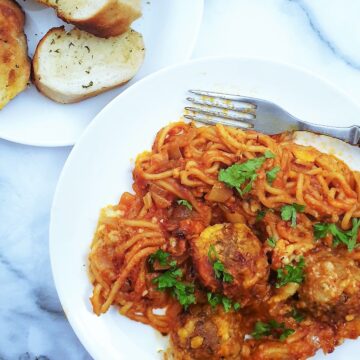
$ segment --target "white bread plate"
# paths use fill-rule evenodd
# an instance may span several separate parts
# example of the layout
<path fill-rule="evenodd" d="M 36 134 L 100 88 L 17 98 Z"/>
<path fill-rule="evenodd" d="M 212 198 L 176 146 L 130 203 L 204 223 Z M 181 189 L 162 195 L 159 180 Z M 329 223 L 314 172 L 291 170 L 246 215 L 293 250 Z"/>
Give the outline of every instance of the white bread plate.
<path fill-rule="evenodd" d="M 97 113 L 107 104 L 130 85 L 147 75 L 166 66 L 187 60 L 191 55 L 201 23 L 203 8 L 203 0 L 142 0 L 142 16 L 132 24 L 132 28 L 143 35 L 146 51 L 145 61 L 137 75 L 126 85 L 75 104 L 59 104 L 42 95 L 33 84 L 8 104 L 0 113 L 0 138 L 24 144 L 40 146 L 68 146 L 74 144 Z M 25 31 L 27 35 L 29 47 L 29 55 L 32 57 L 39 42 L 50 29 L 54 27 L 65 26 L 66 29 L 71 29 L 72 25 L 66 24 L 56 16 L 54 9 L 46 7 L 35 0 L 19 1 L 26 14 L 26 22 Z M 186 26 L 183 25 L 186 18 Z"/>

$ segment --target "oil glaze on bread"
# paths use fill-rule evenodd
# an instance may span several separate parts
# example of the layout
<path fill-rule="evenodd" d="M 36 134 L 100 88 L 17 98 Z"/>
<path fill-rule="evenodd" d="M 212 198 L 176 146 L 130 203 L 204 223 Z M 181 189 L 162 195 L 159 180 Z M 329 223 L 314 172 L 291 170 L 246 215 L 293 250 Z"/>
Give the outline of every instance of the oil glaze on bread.
<path fill-rule="evenodd" d="M 9 101 L 26 88 L 30 75 L 30 61 L 27 54 L 27 44 L 24 29 L 25 16 L 23 12 L 16 2 L 11 0 L 0 0 L 0 109 L 2 109 Z"/>
<path fill-rule="evenodd" d="M 119 36 L 106 39 L 100 38 L 83 31 L 75 29 L 67 33 L 63 27 L 51 29 L 39 43 L 33 59 L 33 72 L 34 82 L 39 91 L 53 100 L 62 103 L 72 103 L 80 101 L 126 83 L 135 76 L 143 62 L 145 50 L 142 35 L 131 29 Z"/>

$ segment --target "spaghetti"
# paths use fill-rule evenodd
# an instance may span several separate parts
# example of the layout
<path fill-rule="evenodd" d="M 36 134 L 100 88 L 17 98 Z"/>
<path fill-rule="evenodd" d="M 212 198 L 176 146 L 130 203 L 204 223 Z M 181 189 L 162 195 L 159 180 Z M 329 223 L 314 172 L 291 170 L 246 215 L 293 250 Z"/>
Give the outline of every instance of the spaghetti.
<path fill-rule="evenodd" d="M 98 315 L 106 312 L 111 305 L 117 305 L 122 315 L 151 326 L 164 334 L 171 334 L 173 356 L 177 359 L 307 359 L 320 348 L 329 353 L 345 338 L 357 338 L 360 334 L 360 252 L 358 248 L 360 219 L 360 173 L 351 171 L 346 164 L 334 156 L 322 153 L 316 149 L 295 144 L 289 134 L 270 136 L 252 131 L 245 131 L 220 125 L 197 127 L 192 123 L 171 123 L 158 132 L 151 151 L 138 155 L 133 173 L 135 194 L 124 193 L 117 205 L 102 209 L 89 257 L 91 280 L 95 288 L 91 299 L 94 312 Z M 231 341 L 219 330 L 226 328 L 231 334 Z M 253 335 L 244 340 L 245 333 Z M 235 316 L 226 316 L 231 311 Z"/>

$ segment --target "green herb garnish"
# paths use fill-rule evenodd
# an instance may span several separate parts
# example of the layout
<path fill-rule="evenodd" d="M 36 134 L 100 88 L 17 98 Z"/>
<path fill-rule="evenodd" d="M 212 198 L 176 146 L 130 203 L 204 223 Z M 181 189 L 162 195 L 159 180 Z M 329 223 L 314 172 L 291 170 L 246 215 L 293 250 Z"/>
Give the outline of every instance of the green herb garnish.
<path fill-rule="evenodd" d="M 332 223 L 318 223 L 314 225 L 314 235 L 316 239 L 320 239 L 325 237 L 330 233 L 333 237 L 333 246 L 335 247 L 342 243 L 347 246 L 349 253 L 355 248 L 357 241 L 358 233 L 360 226 L 360 219 L 352 219 L 353 228 L 347 231 L 343 231 L 338 228 L 336 224 Z"/>
<path fill-rule="evenodd" d="M 268 212 L 273 212 L 274 210 L 270 208 L 267 209 L 261 210 L 260 209 L 257 213 L 255 221 L 258 222 L 263 220 L 265 216 Z"/>
<path fill-rule="evenodd" d="M 303 212 L 305 209 L 305 207 L 306 206 L 295 203 L 291 204 L 293 205 L 285 205 L 281 207 L 281 218 L 286 221 L 290 221 L 291 219 L 291 227 L 295 227 L 296 225 L 296 218 L 297 212 Z"/>
<path fill-rule="evenodd" d="M 241 305 L 237 302 L 233 304 L 231 299 L 227 298 L 228 297 L 219 294 L 215 294 L 208 291 L 207 296 L 208 301 L 212 308 L 214 308 L 218 305 L 222 305 L 224 308 L 224 312 L 229 312 L 232 308 L 236 311 L 240 310 Z"/>
<path fill-rule="evenodd" d="M 267 241 L 268 245 L 273 248 L 277 247 L 276 246 L 276 243 L 277 241 L 274 236 L 272 236 L 268 238 Z"/>
<path fill-rule="evenodd" d="M 161 266 L 167 266 L 168 264 L 168 259 L 170 255 L 170 254 L 160 249 L 155 252 L 156 253 L 151 254 L 148 260 L 149 264 L 152 265 L 156 262 L 154 261 L 158 261 Z"/>
<path fill-rule="evenodd" d="M 161 274 L 152 280 L 153 284 L 157 284 L 157 290 L 164 291 L 167 289 L 169 289 L 173 297 L 177 299 L 181 305 L 183 305 L 185 309 L 190 305 L 195 303 L 196 301 L 194 293 L 195 288 L 193 284 L 187 284 L 180 281 L 183 275 L 182 270 L 176 267 L 177 264 L 175 260 L 169 261 L 170 254 L 160 249 L 150 256 L 148 262 L 153 267 L 154 262 L 158 261 L 161 266 L 170 266 L 171 268 L 165 272 Z"/>
<path fill-rule="evenodd" d="M 167 289 L 169 289 L 173 297 L 177 299 L 182 306 L 187 309 L 189 305 L 196 303 L 196 299 L 194 293 L 195 288 L 193 284 L 187 284 L 180 281 L 183 275 L 182 270 L 178 268 L 173 267 L 152 280 L 153 284 L 157 284 L 157 290 L 164 291 Z"/>
<path fill-rule="evenodd" d="M 221 169 L 219 173 L 218 180 L 224 183 L 229 187 L 234 188 L 238 191 L 241 196 L 249 192 L 252 188 L 253 183 L 256 179 L 258 175 L 257 175 L 256 171 L 260 169 L 266 159 L 273 158 L 276 156 L 273 153 L 267 150 L 263 156 L 256 158 L 250 159 L 243 163 L 239 164 L 235 164 L 231 166 L 226 169 Z M 241 187 L 245 184 L 246 184 L 242 189 Z"/>
<path fill-rule="evenodd" d="M 267 212 L 267 210 L 259 210 L 257 213 L 255 221 L 258 222 L 264 219 L 265 216 Z"/>
<path fill-rule="evenodd" d="M 184 206 L 190 210 L 194 209 L 193 208 L 192 205 L 189 201 L 182 199 L 178 200 L 177 199 L 177 204 L 180 205 Z"/>
<path fill-rule="evenodd" d="M 276 166 L 270 170 L 266 172 L 266 177 L 269 184 L 271 185 L 276 178 L 276 177 L 278 173 L 281 169 L 279 166 Z"/>
<path fill-rule="evenodd" d="M 273 336 L 277 338 L 281 341 L 284 341 L 287 337 L 295 332 L 295 330 L 288 328 L 286 328 L 284 323 L 279 323 L 275 320 L 271 320 L 267 323 L 265 323 L 261 321 L 257 321 L 255 325 L 254 330 L 251 334 L 251 336 L 257 340 L 260 339 L 265 336 Z"/>
<path fill-rule="evenodd" d="M 293 318 L 294 318 L 297 323 L 298 323 L 302 322 L 305 318 L 305 316 L 299 312 L 296 308 L 293 308 L 291 312 L 288 314 Z"/>
<path fill-rule="evenodd" d="M 208 258 L 209 256 L 210 261 L 212 261 L 213 269 L 215 274 L 215 278 L 227 283 L 231 283 L 233 281 L 233 277 L 230 273 L 226 271 L 224 264 L 220 261 L 218 255 L 214 246 L 210 245 L 208 253 Z"/>
<path fill-rule="evenodd" d="M 285 265 L 285 270 L 283 269 L 278 269 L 277 272 L 277 279 L 276 288 L 279 288 L 291 282 L 300 284 L 302 283 L 304 279 L 304 275 L 303 270 L 305 266 L 305 262 L 303 257 L 301 257 L 300 260 L 297 265 L 294 266 L 290 265 Z"/>

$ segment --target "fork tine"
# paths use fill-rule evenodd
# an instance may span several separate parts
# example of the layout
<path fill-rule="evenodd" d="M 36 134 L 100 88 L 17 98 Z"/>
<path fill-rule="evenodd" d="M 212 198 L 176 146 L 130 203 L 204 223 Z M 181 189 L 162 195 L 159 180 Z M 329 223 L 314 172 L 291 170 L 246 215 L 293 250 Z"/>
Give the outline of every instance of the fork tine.
<path fill-rule="evenodd" d="M 211 117 L 205 115 L 197 114 L 192 115 L 186 114 L 185 113 L 184 117 L 190 120 L 199 122 L 208 125 L 215 125 L 220 124 L 237 128 L 247 129 L 251 129 L 253 125 L 246 123 L 242 123 L 238 121 L 232 120 L 227 120 L 223 118 Z"/>
<path fill-rule="evenodd" d="M 248 106 L 251 105 L 247 103 L 245 104 L 240 104 L 232 102 L 228 103 L 218 101 L 217 102 L 215 98 L 213 101 L 197 98 L 189 97 L 187 97 L 187 100 L 193 103 L 198 105 L 202 105 L 224 109 L 236 111 L 240 111 L 243 113 L 256 115 L 256 109 L 252 106 Z"/>
<path fill-rule="evenodd" d="M 192 89 L 188 92 L 198 95 L 202 96 L 211 97 L 227 100 L 237 101 L 246 103 L 253 107 L 256 110 L 257 106 L 254 102 L 256 99 L 250 97 L 246 97 L 238 95 L 227 94 L 223 93 L 206 91 L 200 90 L 194 90 Z"/>
<path fill-rule="evenodd" d="M 231 113 L 222 111 L 208 110 L 198 107 L 185 107 L 185 110 L 188 111 L 195 113 L 199 113 L 205 115 L 211 116 L 219 118 L 223 118 L 236 121 L 239 121 L 251 124 L 251 120 L 255 117 L 253 116 L 255 115 L 238 112 L 240 113 L 235 112 Z"/>

